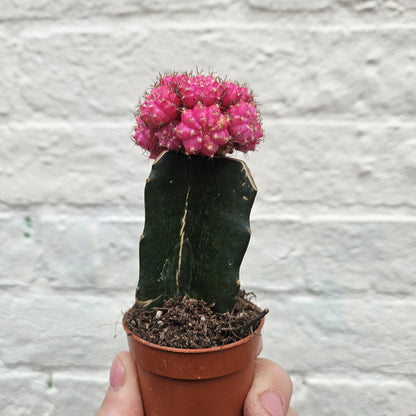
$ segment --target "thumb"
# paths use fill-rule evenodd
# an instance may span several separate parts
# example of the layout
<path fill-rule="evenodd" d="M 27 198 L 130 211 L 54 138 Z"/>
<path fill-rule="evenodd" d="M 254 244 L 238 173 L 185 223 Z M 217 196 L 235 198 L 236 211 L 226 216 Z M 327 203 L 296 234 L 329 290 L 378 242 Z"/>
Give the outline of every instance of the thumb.
<path fill-rule="evenodd" d="M 293 409 L 289 409 L 289 405 L 292 393 L 292 382 L 286 371 L 272 361 L 265 359 L 257 359 L 256 362 L 254 379 L 251 388 L 246 397 L 244 408 L 244 416 L 283 416 L 296 414 Z"/>
<path fill-rule="evenodd" d="M 114 360 L 111 368 L 110 377 L 110 386 L 107 391 L 103 402 L 100 408 L 95 416 L 144 416 L 143 407 L 139 388 L 138 377 L 135 363 L 130 353 L 125 351 L 118 354 Z"/>

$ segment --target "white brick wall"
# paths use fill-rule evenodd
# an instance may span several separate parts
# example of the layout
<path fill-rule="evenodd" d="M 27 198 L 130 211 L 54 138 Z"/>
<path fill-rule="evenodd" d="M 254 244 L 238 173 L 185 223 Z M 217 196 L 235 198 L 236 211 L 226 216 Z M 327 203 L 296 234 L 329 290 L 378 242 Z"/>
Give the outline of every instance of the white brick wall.
<path fill-rule="evenodd" d="M 103 397 L 112 357 L 127 345 L 120 324 L 121 312 L 132 303 L 137 277 L 138 238 L 143 224 L 143 185 L 151 165 L 129 139 L 133 111 L 140 95 L 160 71 L 203 68 L 251 83 L 261 105 L 267 137 L 260 151 L 246 157 L 259 189 L 252 219 L 252 240 L 242 268 L 242 282 L 257 293 L 259 303 L 271 309 L 265 329 L 264 354 L 287 368 L 294 378 L 294 404 L 302 415 L 414 416 L 416 412 L 416 90 L 416 3 L 412 0 L 278 0 L 136 1 L 59 1 L 3 0 L 0 10 L 0 278 L 2 320 L 0 342 L 0 410 L 1 416 L 93 414 Z"/>

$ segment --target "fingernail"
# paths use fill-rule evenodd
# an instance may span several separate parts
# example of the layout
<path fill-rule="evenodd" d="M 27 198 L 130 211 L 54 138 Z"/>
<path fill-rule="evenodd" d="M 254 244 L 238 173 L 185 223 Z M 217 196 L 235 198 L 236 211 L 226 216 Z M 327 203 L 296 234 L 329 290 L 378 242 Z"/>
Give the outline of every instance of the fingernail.
<path fill-rule="evenodd" d="M 261 394 L 260 399 L 259 397 L 260 402 L 265 410 L 272 416 L 283 416 L 283 405 L 280 396 L 272 390 L 268 390 Z"/>
<path fill-rule="evenodd" d="M 112 365 L 110 373 L 110 384 L 112 389 L 116 392 L 120 390 L 124 383 L 125 373 L 125 369 L 123 365 L 120 360 L 116 357 L 113 362 Z"/>

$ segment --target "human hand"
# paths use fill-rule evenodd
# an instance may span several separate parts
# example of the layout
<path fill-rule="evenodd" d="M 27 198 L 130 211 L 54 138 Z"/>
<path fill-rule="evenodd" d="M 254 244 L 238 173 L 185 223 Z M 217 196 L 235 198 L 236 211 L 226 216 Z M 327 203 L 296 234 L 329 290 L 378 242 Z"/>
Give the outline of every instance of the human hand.
<path fill-rule="evenodd" d="M 271 361 L 264 359 L 257 359 L 254 378 L 251 388 L 247 395 L 244 407 L 244 416 L 298 416 L 297 412 L 289 406 L 292 393 L 292 384 L 289 376 L 281 367 Z M 110 386 L 107 391 L 103 403 L 95 416 L 144 416 L 142 401 L 139 392 L 138 376 L 134 360 L 129 352 L 125 351 L 118 354 L 113 362 L 110 374 Z"/>
<path fill-rule="evenodd" d="M 250 389 L 246 397 L 243 415 L 246 416 L 298 416 L 296 410 L 289 406 L 292 394 L 292 382 L 289 376 L 285 370 L 274 362 L 259 357 L 256 361 L 254 378 Z"/>
<path fill-rule="evenodd" d="M 107 390 L 102 404 L 95 416 L 144 416 L 143 406 L 139 388 L 138 376 L 134 360 L 129 351 L 123 351 L 116 356 L 112 364 L 110 375 L 110 385 Z"/>

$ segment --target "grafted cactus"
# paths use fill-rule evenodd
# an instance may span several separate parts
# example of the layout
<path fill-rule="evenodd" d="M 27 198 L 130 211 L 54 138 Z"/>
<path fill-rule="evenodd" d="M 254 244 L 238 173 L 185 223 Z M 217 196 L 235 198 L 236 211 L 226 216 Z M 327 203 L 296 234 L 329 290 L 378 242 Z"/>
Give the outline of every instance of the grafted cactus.
<path fill-rule="evenodd" d="M 255 184 L 245 163 L 225 156 L 235 150 L 246 152 L 255 148 L 263 134 L 259 114 L 250 91 L 244 86 L 215 78 L 211 75 L 173 74 L 162 77 L 145 97 L 136 118 L 134 142 L 150 152 L 150 158 L 157 158 L 153 166 L 145 188 L 145 225 L 140 244 L 140 277 L 135 300 L 149 306 L 158 305 L 167 298 L 186 295 L 215 305 L 215 312 L 232 311 L 240 287 L 239 274 L 240 266 L 250 238 L 249 216 L 256 193 Z"/>

